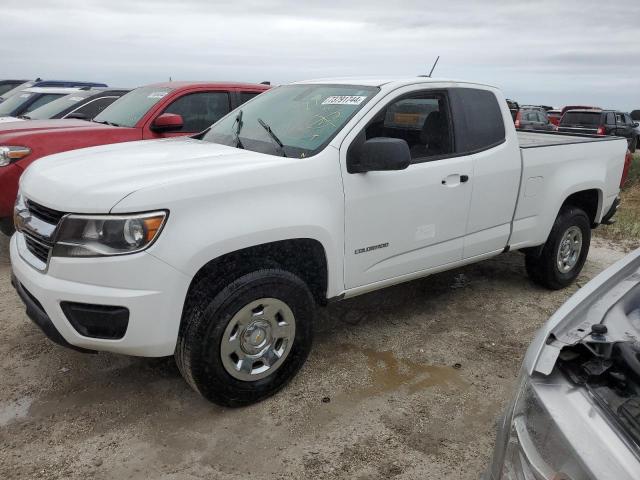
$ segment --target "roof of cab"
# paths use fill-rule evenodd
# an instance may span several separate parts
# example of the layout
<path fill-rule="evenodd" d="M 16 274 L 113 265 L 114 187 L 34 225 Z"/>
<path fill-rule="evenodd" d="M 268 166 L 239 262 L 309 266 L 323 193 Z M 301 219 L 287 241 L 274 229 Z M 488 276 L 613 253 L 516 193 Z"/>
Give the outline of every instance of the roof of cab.
<path fill-rule="evenodd" d="M 411 77 L 345 77 L 323 78 L 293 82 L 296 84 L 323 84 L 346 85 L 356 85 L 380 87 L 387 85 L 391 85 L 397 87 L 419 83 L 450 83 L 476 85 L 494 88 L 494 86 L 473 82 L 449 79 L 438 78 L 434 78 L 423 76 L 415 76 Z"/>
<path fill-rule="evenodd" d="M 270 85 L 249 83 L 223 81 L 219 82 L 193 81 L 170 81 L 168 82 L 163 82 L 142 86 L 145 87 L 168 88 L 176 89 L 203 86 L 201 87 L 222 88 L 237 88 L 266 89 L 270 88 Z"/>

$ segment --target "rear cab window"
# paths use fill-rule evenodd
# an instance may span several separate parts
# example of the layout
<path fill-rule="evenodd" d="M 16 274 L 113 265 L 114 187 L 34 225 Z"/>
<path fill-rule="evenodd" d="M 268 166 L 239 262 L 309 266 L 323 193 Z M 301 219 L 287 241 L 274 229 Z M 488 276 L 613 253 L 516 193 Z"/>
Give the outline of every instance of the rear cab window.
<path fill-rule="evenodd" d="M 506 134 L 502 112 L 497 97 L 492 91 L 472 88 L 454 88 L 449 91 L 451 101 L 455 135 L 456 140 L 455 151 L 459 155 L 475 153 L 492 148 L 501 144 L 506 141 Z"/>

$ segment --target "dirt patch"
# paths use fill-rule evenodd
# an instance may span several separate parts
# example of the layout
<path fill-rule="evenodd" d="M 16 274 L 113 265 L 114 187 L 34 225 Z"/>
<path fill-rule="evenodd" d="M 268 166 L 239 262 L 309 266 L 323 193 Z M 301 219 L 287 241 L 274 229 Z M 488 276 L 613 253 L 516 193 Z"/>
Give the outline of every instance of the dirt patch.
<path fill-rule="evenodd" d="M 405 479 L 424 478 L 477 479 L 487 464 L 493 445 L 496 419 L 510 397 L 522 357 L 536 330 L 568 297 L 601 270 L 624 255 L 615 245 L 596 239 L 578 283 L 565 291 L 549 292 L 533 285 L 525 275 L 522 256 L 516 253 L 345 301 L 319 311 L 315 345 L 307 364 L 293 382 L 274 398 L 247 408 L 232 410 L 212 406 L 190 390 L 182 380 L 172 359 L 142 359 L 107 354 L 85 355 L 52 345 L 26 317 L 22 306 L 10 285 L 10 270 L 4 236 L 0 242 L 0 373 L 0 479 L 115 479 L 246 479 L 310 478 L 331 479 Z"/>

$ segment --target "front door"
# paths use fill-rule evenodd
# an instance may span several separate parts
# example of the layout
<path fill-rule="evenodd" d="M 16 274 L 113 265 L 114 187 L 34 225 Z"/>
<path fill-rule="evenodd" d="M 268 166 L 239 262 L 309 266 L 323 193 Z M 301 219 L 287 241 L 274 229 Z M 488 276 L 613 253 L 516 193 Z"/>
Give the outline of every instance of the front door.
<path fill-rule="evenodd" d="M 394 99 L 368 113 L 365 118 L 366 128 L 353 134 L 354 138 L 347 137 L 341 148 L 341 157 L 345 195 L 345 287 L 352 288 L 418 272 L 461 260 L 472 188 L 472 160 L 467 156 L 454 156 L 453 131 L 447 91 L 417 90 L 407 87 L 395 93 Z M 406 170 L 348 174 L 345 168 L 348 148 L 373 137 L 392 137 L 406 140 L 411 150 L 412 163 Z"/>

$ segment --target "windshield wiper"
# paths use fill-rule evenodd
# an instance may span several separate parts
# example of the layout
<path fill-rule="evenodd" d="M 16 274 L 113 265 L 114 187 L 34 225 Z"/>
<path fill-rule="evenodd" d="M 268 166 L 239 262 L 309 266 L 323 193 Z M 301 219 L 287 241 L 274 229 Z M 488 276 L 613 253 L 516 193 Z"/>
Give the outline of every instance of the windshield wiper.
<path fill-rule="evenodd" d="M 234 133 L 235 147 L 238 148 L 244 149 L 244 147 L 241 140 L 240 139 L 240 132 L 243 126 L 242 118 L 243 114 L 243 110 L 239 110 L 239 111 L 234 122 L 234 126 L 237 122 L 237 126 L 236 129 Z"/>
<path fill-rule="evenodd" d="M 100 124 L 108 125 L 116 127 L 118 127 L 122 126 L 114 122 L 102 121 L 91 120 L 91 122 L 97 123 Z"/>
<path fill-rule="evenodd" d="M 279 147 L 282 154 L 282 156 L 286 157 L 287 156 L 283 144 L 267 123 L 262 120 L 263 119 L 258 118 L 257 120 L 260 125 L 265 129 L 271 138 Z"/>
<path fill-rule="evenodd" d="M 28 120 L 31 120 L 31 117 L 27 115 L 19 115 L 17 118 Z"/>

